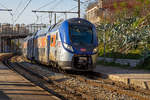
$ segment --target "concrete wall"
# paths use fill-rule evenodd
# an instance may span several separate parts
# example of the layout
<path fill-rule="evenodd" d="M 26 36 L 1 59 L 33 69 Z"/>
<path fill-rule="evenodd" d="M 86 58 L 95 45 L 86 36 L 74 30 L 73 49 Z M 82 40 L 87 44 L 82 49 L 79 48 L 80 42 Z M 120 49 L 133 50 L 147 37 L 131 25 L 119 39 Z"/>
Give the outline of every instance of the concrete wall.
<path fill-rule="evenodd" d="M 108 62 L 113 62 L 117 64 L 124 65 L 129 65 L 131 67 L 135 67 L 140 64 L 143 63 L 144 60 L 142 59 L 119 59 L 109 58 L 105 58 L 105 61 Z M 100 57 L 99 56 L 98 61 L 103 61 L 104 59 L 104 57 Z"/>

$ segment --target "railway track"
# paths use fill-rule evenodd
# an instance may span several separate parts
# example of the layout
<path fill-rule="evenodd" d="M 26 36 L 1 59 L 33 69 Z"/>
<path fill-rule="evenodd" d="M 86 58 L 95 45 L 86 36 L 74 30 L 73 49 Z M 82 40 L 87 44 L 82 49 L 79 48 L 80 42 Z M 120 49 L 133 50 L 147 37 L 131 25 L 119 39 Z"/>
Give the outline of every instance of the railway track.
<path fill-rule="evenodd" d="M 126 85 L 122 83 L 116 82 L 106 79 L 101 78 L 100 75 L 101 74 L 91 72 L 85 73 L 80 73 L 82 72 L 76 73 L 67 73 L 59 70 L 55 70 L 43 65 L 32 64 L 27 61 L 21 57 L 17 56 L 16 56 L 11 59 L 6 61 L 5 64 L 25 77 L 36 84 L 40 86 L 46 90 L 54 94 L 58 97 L 64 100 L 68 99 L 69 100 L 112 100 L 117 99 L 140 100 L 150 100 L 150 91 L 137 88 L 133 86 Z"/>
<path fill-rule="evenodd" d="M 61 86 L 57 84 L 54 82 L 53 82 L 45 77 L 40 75 L 41 74 L 38 74 L 26 68 L 25 67 L 24 65 L 17 63 L 12 63 L 8 60 L 7 59 L 4 63 L 4 64 L 14 71 L 20 74 L 26 78 L 30 81 L 44 89 L 44 90 L 49 92 L 59 98 L 63 100 L 73 100 L 77 99 L 81 100 L 81 98 L 76 96 L 76 97 L 70 94 L 69 91 L 65 90 L 63 90 L 60 88 Z"/>

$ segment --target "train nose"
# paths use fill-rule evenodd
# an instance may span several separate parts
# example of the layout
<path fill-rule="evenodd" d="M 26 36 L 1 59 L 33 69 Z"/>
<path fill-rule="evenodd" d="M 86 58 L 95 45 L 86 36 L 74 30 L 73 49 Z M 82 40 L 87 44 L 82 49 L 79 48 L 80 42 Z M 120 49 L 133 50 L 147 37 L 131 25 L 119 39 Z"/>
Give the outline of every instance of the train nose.
<path fill-rule="evenodd" d="M 72 64 L 74 68 L 80 69 L 83 70 L 87 70 L 91 65 L 92 67 L 92 60 L 91 56 L 75 55 L 74 55 L 72 63 L 74 64 Z"/>

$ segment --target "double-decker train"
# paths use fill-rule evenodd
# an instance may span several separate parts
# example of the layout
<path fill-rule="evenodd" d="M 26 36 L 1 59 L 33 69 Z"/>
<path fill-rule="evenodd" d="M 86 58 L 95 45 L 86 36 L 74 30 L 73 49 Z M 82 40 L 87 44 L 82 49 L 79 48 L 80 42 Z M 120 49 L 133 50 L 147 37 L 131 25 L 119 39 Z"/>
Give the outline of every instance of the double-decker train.
<path fill-rule="evenodd" d="M 31 36 L 25 38 L 23 45 L 23 55 L 28 58 L 28 59 L 37 61 L 43 64 L 52 65 L 56 67 L 60 67 L 63 69 L 75 70 L 80 71 L 92 71 L 96 66 L 96 61 L 98 49 L 98 40 L 95 26 L 93 24 L 86 20 L 81 18 L 72 18 L 56 24 L 43 30 L 40 30 Z"/>

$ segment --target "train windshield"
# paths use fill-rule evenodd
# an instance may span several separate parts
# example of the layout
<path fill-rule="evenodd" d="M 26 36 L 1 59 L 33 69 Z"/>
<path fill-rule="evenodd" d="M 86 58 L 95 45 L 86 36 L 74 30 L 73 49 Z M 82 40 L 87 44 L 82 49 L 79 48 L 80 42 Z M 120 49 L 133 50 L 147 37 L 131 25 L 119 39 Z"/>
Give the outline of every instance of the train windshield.
<path fill-rule="evenodd" d="M 70 29 L 69 27 L 70 33 L 70 37 L 73 44 L 92 44 L 93 42 L 93 34 L 92 27 L 91 26 L 79 25 L 70 25 Z"/>

